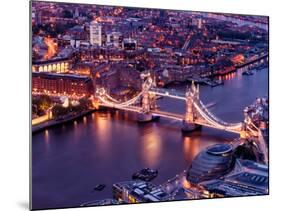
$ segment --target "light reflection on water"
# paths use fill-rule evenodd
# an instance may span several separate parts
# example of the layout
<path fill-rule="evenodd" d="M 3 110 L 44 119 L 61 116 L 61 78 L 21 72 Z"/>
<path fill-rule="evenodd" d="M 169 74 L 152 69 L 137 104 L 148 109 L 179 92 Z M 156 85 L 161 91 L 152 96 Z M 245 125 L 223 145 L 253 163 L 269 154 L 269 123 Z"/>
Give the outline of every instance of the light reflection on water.
<path fill-rule="evenodd" d="M 110 115 L 110 113 L 101 113 L 100 115 L 96 115 L 92 114 L 92 121 L 94 121 L 93 127 L 94 126 L 93 130 L 95 133 L 96 134 L 95 137 L 100 137 L 97 139 L 98 138 L 93 138 L 92 141 L 97 141 L 97 147 L 98 147 L 100 152 L 105 154 L 105 156 L 108 152 L 108 147 L 111 136 L 111 135 L 108 131 L 112 130 L 111 129 L 111 124 L 108 124 L 108 120 L 109 122 L 111 118 Z"/>
<path fill-rule="evenodd" d="M 151 131 L 150 133 L 147 133 L 140 138 L 141 144 L 141 148 L 143 156 L 144 154 L 143 158 L 145 165 L 151 167 L 151 168 L 155 168 L 158 167 L 160 159 L 162 148 L 162 141 L 160 135 L 156 132 Z"/>
<path fill-rule="evenodd" d="M 49 131 L 47 128 L 44 132 L 44 138 L 46 149 L 47 151 L 49 148 Z"/>
<path fill-rule="evenodd" d="M 202 130 L 185 136 L 181 132 L 181 123 L 161 118 L 158 122 L 139 124 L 135 121 L 137 115 L 116 110 L 95 112 L 73 122 L 46 130 L 33 135 L 32 145 L 33 169 L 33 197 L 34 207 L 53 206 L 76 206 L 86 201 L 113 197 L 111 188 L 113 183 L 131 179 L 131 174 L 147 166 L 159 170 L 159 176 L 152 182 L 160 184 L 187 168 L 198 152 L 210 145 L 228 141 L 237 136 L 232 134 L 203 127 Z M 222 86 L 214 87 L 200 86 L 201 96 L 203 103 L 218 102 L 211 110 L 215 115 L 228 122 L 234 122 L 241 121 L 243 117 L 242 109 L 254 101 L 255 97 L 267 95 L 268 79 L 267 71 L 260 71 L 251 76 L 244 77 L 240 74 L 230 77 Z M 164 98 L 158 101 L 160 109 L 184 114 L 184 102 Z M 95 194 L 91 193 L 92 187 L 101 183 L 107 186 L 103 191 Z M 186 84 L 175 87 L 183 92 L 186 88 Z"/>
<path fill-rule="evenodd" d="M 200 139 L 198 138 L 184 137 L 183 144 L 183 148 L 186 161 L 187 160 L 191 160 L 196 156 L 200 149 L 199 143 Z"/>

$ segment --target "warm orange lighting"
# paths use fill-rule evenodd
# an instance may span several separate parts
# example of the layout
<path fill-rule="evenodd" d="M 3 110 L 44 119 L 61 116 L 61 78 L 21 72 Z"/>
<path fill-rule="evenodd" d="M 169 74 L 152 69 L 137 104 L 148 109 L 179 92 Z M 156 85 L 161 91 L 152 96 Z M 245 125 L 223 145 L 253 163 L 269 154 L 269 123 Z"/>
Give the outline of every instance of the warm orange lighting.
<path fill-rule="evenodd" d="M 35 125 L 46 121 L 49 120 L 49 115 L 47 114 L 45 115 L 44 115 L 34 119 L 32 119 L 32 125 Z"/>
<path fill-rule="evenodd" d="M 146 165 L 152 167 L 156 167 L 158 164 L 159 163 L 162 150 L 162 141 L 158 133 L 154 132 L 152 132 L 145 134 L 141 139 L 142 146 L 141 144 L 143 158 Z"/>
<path fill-rule="evenodd" d="M 96 78 L 100 78 L 100 73 L 98 71 L 96 74 Z"/>
<path fill-rule="evenodd" d="M 45 131 L 44 137 L 45 136 L 46 139 L 50 138 L 49 137 L 49 132 L 47 128 Z"/>
<path fill-rule="evenodd" d="M 235 56 L 230 60 L 235 64 L 239 64 L 244 62 L 245 60 L 245 58 L 243 54 L 239 54 Z"/>
<path fill-rule="evenodd" d="M 97 100 L 93 100 L 92 103 L 93 108 L 98 109 L 99 107 L 99 102 Z"/>
<path fill-rule="evenodd" d="M 191 188 L 191 186 L 190 182 L 185 179 L 183 182 L 183 187 L 187 189 Z"/>
<path fill-rule="evenodd" d="M 89 75 L 90 73 L 90 68 L 88 67 L 81 68 L 83 67 L 76 69 L 75 72 L 80 75 Z"/>
<path fill-rule="evenodd" d="M 45 37 L 44 39 L 44 43 L 46 44 L 48 49 L 44 56 L 45 61 L 46 60 L 52 58 L 57 52 L 57 43 L 55 43 L 54 39 L 53 39 L 49 37 Z"/>

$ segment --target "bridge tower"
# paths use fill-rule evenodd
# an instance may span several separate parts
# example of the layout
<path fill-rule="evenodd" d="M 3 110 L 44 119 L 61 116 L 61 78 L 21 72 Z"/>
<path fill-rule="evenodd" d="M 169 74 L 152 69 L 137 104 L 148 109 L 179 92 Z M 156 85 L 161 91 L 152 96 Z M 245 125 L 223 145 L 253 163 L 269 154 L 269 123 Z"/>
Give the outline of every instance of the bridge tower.
<path fill-rule="evenodd" d="M 186 110 L 185 117 L 183 121 L 183 125 L 182 130 L 184 132 L 191 132 L 200 128 L 202 126 L 194 123 L 197 117 L 196 116 L 196 111 L 193 103 L 199 100 L 199 85 L 195 86 L 194 81 L 192 81 L 191 87 L 187 88 L 186 95 Z"/>
<path fill-rule="evenodd" d="M 149 91 L 150 87 L 153 82 L 152 78 L 151 78 L 150 74 L 144 74 L 146 75 L 142 75 L 142 79 L 148 79 L 146 80 L 148 83 L 143 82 L 142 85 L 142 98 L 141 103 L 142 109 L 140 113 L 138 115 L 138 121 L 141 122 L 147 122 L 152 120 L 153 118 L 153 117 L 150 111 L 151 107 L 151 97 L 149 93 Z"/>
<path fill-rule="evenodd" d="M 143 89 L 142 99 L 141 103 L 142 101 L 142 110 L 144 113 L 148 113 L 150 110 L 150 98 L 148 90 Z"/>
<path fill-rule="evenodd" d="M 250 116 L 249 115 L 249 107 L 246 107 L 243 112 L 244 112 L 244 120 L 242 124 L 242 127 L 240 133 L 240 138 L 243 139 L 249 139 L 258 137 L 259 128 L 258 128 L 254 125 L 253 124 Z"/>
<path fill-rule="evenodd" d="M 247 126 L 248 126 L 249 118 L 248 111 L 249 111 L 247 106 L 244 110 L 244 122 L 242 123 L 242 127 L 240 133 L 240 138 L 243 139 L 247 139 L 249 136 Z"/>
<path fill-rule="evenodd" d="M 263 136 L 261 128 L 259 125 L 258 127 L 254 125 L 249 114 L 249 107 L 246 107 L 244 110 L 244 120 L 240 134 L 240 139 L 244 140 L 245 141 L 250 141 L 254 143 L 257 147 L 258 152 L 260 161 L 265 162 L 263 163 L 268 163 L 268 153 L 267 148 L 268 148 L 264 139 L 264 134 Z"/>
<path fill-rule="evenodd" d="M 149 97 L 150 107 L 151 110 L 155 110 L 157 108 L 156 101 L 156 95 L 152 93 L 149 93 Z M 154 76 L 152 84 L 152 88 L 155 88 L 156 86 L 156 80 L 155 76 Z"/>

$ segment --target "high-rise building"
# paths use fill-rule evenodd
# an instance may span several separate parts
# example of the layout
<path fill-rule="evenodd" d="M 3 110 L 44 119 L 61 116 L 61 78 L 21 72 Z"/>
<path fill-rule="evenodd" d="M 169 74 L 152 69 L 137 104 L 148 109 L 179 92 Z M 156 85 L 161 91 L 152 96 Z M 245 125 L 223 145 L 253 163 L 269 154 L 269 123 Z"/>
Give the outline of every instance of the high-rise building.
<path fill-rule="evenodd" d="M 192 25 L 197 27 L 197 29 L 202 29 L 203 25 L 203 21 L 202 18 L 195 18 L 193 19 L 192 20 Z"/>
<path fill-rule="evenodd" d="M 74 18 L 80 17 L 79 16 L 79 12 L 78 7 L 76 7 L 74 13 Z"/>
<path fill-rule="evenodd" d="M 121 48 L 122 47 L 122 43 L 123 39 L 122 33 L 118 32 L 110 32 L 112 33 L 108 33 L 106 39 L 106 44 L 109 45 L 107 46 L 112 45 L 117 48 Z"/>
<path fill-rule="evenodd" d="M 90 44 L 93 45 L 101 46 L 102 44 L 102 35 L 101 31 L 102 29 L 101 25 L 97 22 L 96 21 L 92 21 L 90 24 Z"/>
<path fill-rule="evenodd" d="M 42 12 L 40 11 L 35 11 L 35 21 L 36 25 L 41 25 L 42 23 Z"/>
<path fill-rule="evenodd" d="M 202 28 L 202 19 L 200 17 L 198 20 L 197 28 L 200 29 Z"/>

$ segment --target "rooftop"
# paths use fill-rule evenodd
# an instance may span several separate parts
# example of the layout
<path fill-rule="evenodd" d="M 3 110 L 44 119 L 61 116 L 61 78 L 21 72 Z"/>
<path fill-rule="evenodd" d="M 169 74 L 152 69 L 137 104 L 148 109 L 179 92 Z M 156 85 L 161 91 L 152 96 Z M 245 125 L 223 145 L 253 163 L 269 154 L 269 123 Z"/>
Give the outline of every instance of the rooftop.
<path fill-rule="evenodd" d="M 232 150 L 232 149 L 231 145 L 227 144 L 217 144 L 212 146 L 211 146 L 207 148 L 207 153 L 214 155 L 220 155 L 231 152 Z"/>
<path fill-rule="evenodd" d="M 216 179 L 200 183 L 204 188 L 211 192 L 222 194 L 225 196 L 232 196 L 255 195 L 262 195 L 268 193 L 269 183 L 268 170 L 268 166 L 254 162 L 249 160 L 245 160 L 237 159 L 236 164 L 234 170 L 224 177 L 224 179 Z"/>
<path fill-rule="evenodd" d="M 146 202 L 163 201 L 169 200 L 171 197 L 171 196 L 159 187 L 151 183 L 142 181 L 125 181 L 127 182 L 123 182 L 115 184 L 114 183 L 114 187 L 120 188 L 122 189 L 126 189 L 130 195 L 134 196 L 136 198 L 140 201 Z"/>
<path fill-rule="evenodd" d="M 36 76 L 38 77 L 42 77 L 52 79 L 57 79 L 61 78 L 64 79 L 81 80 L 86 80 L 84 81 L 90 80 L 90 78 L 86 76 L 71 74 L 62 74 L 56 73 L 40 72 L 33 72 L 32 75 L 32 77 Z"/>
<path fill-rule="evenodd" d="M 57 57 L 47 60 L 40 60 L 34 61 L 33 60 L 32 65 L 39 65 L 53 63 L 58 62 L 67 61 L 70 59 L 66 57 Z"/>

